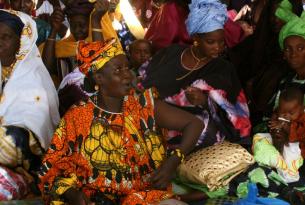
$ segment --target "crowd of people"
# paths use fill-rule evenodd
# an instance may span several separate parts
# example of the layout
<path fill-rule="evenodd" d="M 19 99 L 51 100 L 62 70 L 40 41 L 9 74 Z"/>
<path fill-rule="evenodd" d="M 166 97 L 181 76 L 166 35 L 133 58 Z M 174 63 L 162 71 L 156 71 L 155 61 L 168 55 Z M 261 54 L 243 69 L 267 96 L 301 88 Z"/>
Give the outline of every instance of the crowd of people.
<path fill-rule="evenodd" d="M 109 0 L 0 0 L 0 64 L 1 72 L 0 103 L 0 201 L 25 199 L 31 197 L 41 197 L 46 204 L 57 205 L 64 204 L 83 205 L 96 204 L 121 205 L 184 204 L 203 203 L 209 197 L 229 196 L 244 197 L 247 193 L 247 186 L 251 183 L 257 183 L 259 196 L 276 197 L 297 205 L 305 204 L 305 123 L 305 2 L 301 0 L 146 0 L 137 1 Z M 212 190 L 205 184 L 189 184 L 179 178 L 178 167 L 197 152 L 225 142 L 236 143 L 253 155 L 255 162 L 241 173 L 231 176 L 227 184 L 217 190 Z M 133 11 L 126 16 L 127 7 L 120 6 L 122 2 L 132 5 Z M 136 17 L 138 24 L 133 25 L 129 17 Z"/>

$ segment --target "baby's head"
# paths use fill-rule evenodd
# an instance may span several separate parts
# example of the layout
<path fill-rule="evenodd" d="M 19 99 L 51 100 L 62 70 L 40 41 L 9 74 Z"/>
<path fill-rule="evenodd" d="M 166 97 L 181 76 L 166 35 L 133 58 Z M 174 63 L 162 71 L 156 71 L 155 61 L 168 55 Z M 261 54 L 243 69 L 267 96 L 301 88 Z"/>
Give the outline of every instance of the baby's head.
<path fill-rule="evenodd" d="M 293 121 L 299 118 L 304 112 L 304 104 L 303 106 L 304 100 L 304 94 L 301 89 L 300 89 L 296 87 L 289 87 L 280 92 L 281 93 L 279 99 L 279 101 L 278 116 L 284 118 L 288 120 Z"/>
<path fill-rule="evenodd" d="M 152 54 L 152 46 L 150 42 L 147 40 L 142 39 L 138 40 L 135 40 L 130 46 L 129 44 L 129 49 L 130 59 L 133 67 L 137 69 L 144 63 L 151 58 Z"/>

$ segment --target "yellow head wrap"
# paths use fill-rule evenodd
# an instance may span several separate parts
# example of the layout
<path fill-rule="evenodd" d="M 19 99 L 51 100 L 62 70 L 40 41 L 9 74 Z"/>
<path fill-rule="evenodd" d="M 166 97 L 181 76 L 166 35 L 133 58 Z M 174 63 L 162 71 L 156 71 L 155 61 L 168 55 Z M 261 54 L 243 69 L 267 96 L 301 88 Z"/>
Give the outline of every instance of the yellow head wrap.
<path fill-rule="evenodd" d="M 88 75 L 88 71 L 94 72 L 99 69 L 103 68 L 104 65 L 114 57 L 119 55 L 124 54 L 124 53 L 121 47 L 117 42 L 118 41 L 114 38 L 104 42 L 97 41 L 99 42 L 94 42 L 88 43 L 84 41 L 79 42 L 78 48 L 77 57 L 78 62 L 80 71 L 86 75 Z"/>

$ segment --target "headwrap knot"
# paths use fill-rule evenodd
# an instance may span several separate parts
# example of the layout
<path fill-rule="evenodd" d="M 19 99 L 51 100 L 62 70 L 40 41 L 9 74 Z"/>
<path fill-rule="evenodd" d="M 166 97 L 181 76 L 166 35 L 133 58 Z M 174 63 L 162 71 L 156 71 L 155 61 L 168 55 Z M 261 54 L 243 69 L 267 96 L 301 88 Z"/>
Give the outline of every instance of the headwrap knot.
<path fill-rule="evenodd" d="M 305 12 L 304 10 L 300 18 L 295 14 L 294 14 L 292 10 L 292 6 L 289 0 L 283 0 L 276 11 L 276 16 L 285 22 L 286 22 L 286 24 L 281 30 L 279 34 L 279 43 L 282 50 L 284 47 L 284 42 L 287 37 L 292 36 L 299 36 L 304 38 L 305 40 Z"/>
<path fill-rule="evenodd" d="M 222 3 L 218 0 L 193 0 L 191 4 L 189 6 L 190 12 L 186 21 L 186 24 L 188 32 L 190 36 L 197 33 L 206 33 L 214 31 L 219 29 L 223 29 L 225 23 L 227 19 L 227 9 L 226 5 Z"/>
<path fill-rule="evenodd" d="M 78 48 L 77 57 L 79 68 L 80 71 L 86 75 L 90 72 L 94 72 L 102 68 L 109 61 L 116 56 L 120 55 L 124 53 L 120 45 L 118 45 L 117 40 L 113 38 L 107 41 L 103 42 L 100 41 L 88 43 L 84 41 L 79 42 Z"/>

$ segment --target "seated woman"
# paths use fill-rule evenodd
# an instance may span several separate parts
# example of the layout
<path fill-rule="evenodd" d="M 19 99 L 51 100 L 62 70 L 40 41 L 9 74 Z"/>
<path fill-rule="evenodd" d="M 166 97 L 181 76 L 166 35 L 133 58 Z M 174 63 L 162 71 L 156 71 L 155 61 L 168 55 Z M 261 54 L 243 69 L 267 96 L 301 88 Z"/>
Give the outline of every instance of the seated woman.
<path fill-rule="evenodd" d="M 169 184 L 172 174 L 183 159 L 194 147 L 203 128 L 203 124 L 193 115 L 170 106 L 160 100 L 154 100 L 157 94 L 148 89 L 142 93 L 137 93 L 132 89 L 131 84 L 133 79 L 129 69 L 127 59 L 123 52 L 114 39 L 104 43 L 100 42 L 89 43 L 79 42 L 78 60 L 81 64 L 79 69 L 88 76 L 93 73 L 95 83 L 99 89 L 95 94 L 85 101 L 82 101 L 70 108 L 63 118 L 55 133 L 50 147 L 44 159 L 41 171 L 41 182 L 40 187 L 47 204 L 62 204 L 64 201 L 74 205 L 81 204 L 88 204 L 90 200 L 96 204 L 115 204 L 132 205 L 141 204 L 145 205 L 158 203 L 163 200 L 174 197 Z M 161 127 L 183 131 L 182 143 L 173 151 L 168 158 L 156 125 Z"/>
<path fill-rule="evenodd" d="M 229 141 L 238 141 L 242 138 L 250 134 L 251 125 L 249 119 L 249 113 L 245 96 L 235 72 L 234 67 L 220 56 L 224 48 L 224 32 L 223 28 L 227 18 L 227 11 L 225 5 L 216 0 L 203 1 L 197 0 L 190 5 L 190 13 L 186 22 L 188 31 L 193 38 L 194 42 L 194 46 L 188 46 L 174 45 L 162 50 L 155 55 L 147 68 L 146 77 L 142 84 L 145 88 L 154 87 L 159 91 L 160 97 L 167 102 L 198 116 L 205 125 L 205 129 L 202 134 L 198 142 L 198 146 L 208 146 L 221 141 L 226 137 Z M 169 143 L 174 145 L 180 141 L 181 134 L 176 132 L 169 132 L 170 139 Z"/>
<path fill-rule="evenodd" d="M 268 106 L 272 110 L 278 106 L 279 102 L 280 91 L 292 85 L 295 85 L 301 88 L 305 94 L 305 53 L 303 47 L 305 47 L 305 30 L 303 29 L 305 25 L 304 21 L 305 17 L 305 13 L 304 11 L 301 17 L 299 17 L 291 11 L 292 6 L 288 0 L 283 0 L 276 12 L 276 15 L 281 19 L 287 23 L 281 30 L 279 34 L 279 41 L 280 47 L 284 54 L 284 58 L 293 72 L 289 75 L 285 76 L 282 80 L 280 84 L 277 88 L 277 92 L 269 99 Z M 266 122 L 264 122 L 255 127 L 254 132 L 266 132 L 267 130 Z M 267 121 L 271 118 L 271 113 L 265 113 L 264 117 Z"/>
<path fill-rule="evenodd" d="M 27 191 L 19 187 L 24 183 L 18 183 L 19 180 L 35 184 L 34 179 L 36 173 L 39 169 L 42 155 L 49 146 L 53 132 L 59 121 L 58 104 L 58 100 L 56 91 L 48 72 L 43 64 L 36 45 L 37 35 L 36 25 L 31 17 L 21 12 L 13 11 L 0 10 L 0 50 L 1 72 L 1 88 L 0 117 L 1 121 L 0 132 L 0 163 L 1 175 L 0 179 L 1 189 L 0 199 L 12 199 L 22 197 Z M 4 166 L 21 174 L 18 178 L 11 171 L 7 172 L 13 180 L 17 180 L 15 184 L 10 181 L 12 187 L 3 181 L 8 176 L 3 177 Z M 4 198 L 3 193 L 8 194 Z"/>

